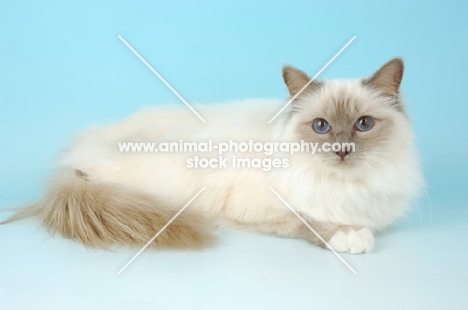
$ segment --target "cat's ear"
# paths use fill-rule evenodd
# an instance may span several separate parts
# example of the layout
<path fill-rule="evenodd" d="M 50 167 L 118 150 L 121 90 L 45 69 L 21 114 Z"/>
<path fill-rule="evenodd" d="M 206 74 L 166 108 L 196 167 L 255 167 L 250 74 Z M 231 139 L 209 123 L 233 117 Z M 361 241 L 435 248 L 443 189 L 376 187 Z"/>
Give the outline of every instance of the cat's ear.
<path fill-rule="evenodd" d="M 399 92 L 399 88 L 402 80 L 404 68 L 403 60 L 400 58 L 394 58 L 386 63 L 369 78 L 365 83 L 381 91 L 384 96 L 397 97 Z"/>
<path fill-rule="evenodd" d="M 282 70 L 283 79 L 289 91 L 291 97 L 293 97 L 312 79 L 307 76 L 304 72 L 291 66 L 284 66 Z M 304 91 L 307 90 L 313 90 L 317 88 L 318 84 L 314 82 L 311 82 Z"/>

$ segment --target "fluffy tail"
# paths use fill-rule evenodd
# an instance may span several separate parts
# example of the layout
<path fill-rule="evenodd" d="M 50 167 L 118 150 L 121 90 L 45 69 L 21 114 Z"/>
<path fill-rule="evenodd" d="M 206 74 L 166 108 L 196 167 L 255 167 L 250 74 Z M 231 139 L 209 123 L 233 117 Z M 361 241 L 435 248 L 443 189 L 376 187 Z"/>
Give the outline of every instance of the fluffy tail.
<path fill-rule="evenodd" d="M 0 223 L 4 224 L 31 216 L 39 218 L 43 224 L 53 234 L 58 233 L 67 238 L 78 240 L 86 246 L 106 248 L 113 244 L 144 245 L 176 214 L 177 210 L 165 208 L 154 197 L 113 184 L 89 182 L 83 172 L 75 170 L 75 172 L 66 172 L 55 180 L 46 195 L 37 203 L 20 210 L 10 218 Z M 211 244 L 215 239 L 209 228 L 207 221 L 200 215 L 190 211 L 189 208 L 185 210 L 153 241 L 152 246 L 187 248 L 199 248 Z"/>

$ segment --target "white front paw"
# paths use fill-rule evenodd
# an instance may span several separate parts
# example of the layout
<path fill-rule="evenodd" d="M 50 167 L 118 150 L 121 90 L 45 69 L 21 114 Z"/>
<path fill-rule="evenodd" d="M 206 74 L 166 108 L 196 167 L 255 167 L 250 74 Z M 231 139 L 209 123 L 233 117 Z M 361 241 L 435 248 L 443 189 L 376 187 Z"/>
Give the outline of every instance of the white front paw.
<path fill-rule="evenodd" d="M 374 238 L 373 234 L 368 228 L 362 228 L 358 230 L 351 229 L 348 231 L 340 231 L 336 232 L 328 242 L 328 243 L 335 251 L 340 252 L 355 254 L 364 253 L 368 253 L 372 250 L 374 243 Z"/>

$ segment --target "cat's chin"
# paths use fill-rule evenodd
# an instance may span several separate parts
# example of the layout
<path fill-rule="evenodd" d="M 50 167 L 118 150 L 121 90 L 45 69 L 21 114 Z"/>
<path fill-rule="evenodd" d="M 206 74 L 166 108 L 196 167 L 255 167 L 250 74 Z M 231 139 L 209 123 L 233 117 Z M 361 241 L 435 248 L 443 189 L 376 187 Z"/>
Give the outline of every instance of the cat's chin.
<path fill-rule="evenodd" d="M 338 158 L 333 161 L 333 166 L 334 166 L 340 169 L 348 169 L 354 166 L 355 166 L 355 161 L 352 159 L 342 159 Z"/>
<path fill-rule="evenodd" d="M 360 169 L 359 164 L 355 159 L 349 158 L 342 159 L 338 158 L 337 158 L 328 164 L 329 168 L 334 172 L 338 174 L 347 174 L 345 175 L 353 174 L 353 175 L 357 173 Z"/>

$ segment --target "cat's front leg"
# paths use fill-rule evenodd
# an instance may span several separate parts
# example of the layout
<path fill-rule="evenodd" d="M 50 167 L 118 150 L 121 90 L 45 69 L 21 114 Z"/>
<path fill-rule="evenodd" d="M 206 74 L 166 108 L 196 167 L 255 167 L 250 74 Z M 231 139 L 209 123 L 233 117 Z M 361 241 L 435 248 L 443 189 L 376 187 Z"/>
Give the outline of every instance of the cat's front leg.
<path fill-rule="evenodd" d="M 367 253 L 371 252 L 374 245 L 374 236 L 371 230 L 363 226 L 357 225 L 348 225 L 329 223 L 324 223 L 302 217 L 306 220 L 310 227 L 302 223 L 304 227 L 307 227 L 308 233 L 305 239 L 324 248 L 329 249 L 328 245 L 337 252 L 354 254 Z M 313 228 L 314 232 L 309 228 Z"/>
<path fill-rule="evenodd" d="M 297 227 L 296 230 L 305 239 L 324 248 L 329 249 L 328 245 L 337 252 L 355 254 L 367 253 L 371 252 L 374 245 L 374 235 L 371 230 L 363 226 L 357 225 L 346 225 L 330 223 L 324 223 L 309 219 L 303 215 L 302 217 L 309 225 L 305 225 L 302 221 L 296 225 L 302 225 L 302 227 Z M 296 222 L 300 219 L 296 217 Z"/>
<path fill-rule="evenodd" d="M 336 225 L 336 227 L 332 229 L 334 232 L 328 240 L 326 240 L 329 246 L 338 252 L 349 253 L 353 254 L 366 253 L 370 253 L 374 245 L 374 236 L 372 232 L 367 228 L 362 226 L 354 226 Z M 321 246 L 326 247 L 326 245 L 322 242 Z"/>
<path fill-rule="evenodd" d="M 269 212 L 262 220 L 251 223 L 241 222 L 242 225 L 257 231 L 267 233 L 293 238 L 304 239 L 323 248 L 328 248 L 324 241 L 337 252 L 356 254 L 363 253 L 368 253 L 372 250 L 374 243 L 374 237 L 372 232 L 367 228 L 363 226 L 353 225 L 346 225 L 330 223 L 322 223 L 303 216 L 302 217 L 309 225 L 305 225 L 295 214 L 285 211 L 283 212 Z"/>

